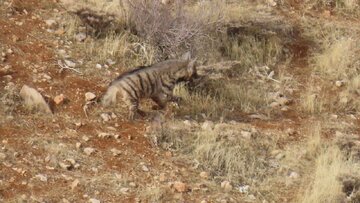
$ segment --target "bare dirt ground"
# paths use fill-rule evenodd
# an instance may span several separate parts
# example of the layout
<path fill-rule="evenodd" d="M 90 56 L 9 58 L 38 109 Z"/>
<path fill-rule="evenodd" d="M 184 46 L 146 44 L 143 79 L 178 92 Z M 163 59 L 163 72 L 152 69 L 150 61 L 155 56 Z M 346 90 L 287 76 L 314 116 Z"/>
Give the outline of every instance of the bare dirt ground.
<path fill-rule="evenodd" d="M 61 72 L 57 62 L 60 58 L 58 50 L 68 48 L 64 34 L 60 31 L 50 31 L 45 21 L 53 16 L 68 12 L 55 0 L 45 3 L 35 0 L 19 1 L 8 4 L 1 0 L 0 11 L 0 51 L 6 52 L 6 60 L 0 63 L 0 67 L 11 66 L 9 70 L 0 69 L 0 92 L 11 82 L 16 85 L 18 92 L 23 85 L 35 87 L 46 97 L 53 109 L 54 115 L 46 115 L 30 112 L 20 105 L 8 113 L 0 113 L 0 202 L 86 202 L 99 200 L 103 202 L 268 202 L 259 197 L 248 196 L 234 188 L 229 192 L 221 186 L 219 180 L 205 178 L 198 174 L 205 170 L 194 167 L 192 162 L 178 152 L 155 147 L 145 135 L 146 129 L 153 122 L 149 119 L 142 119 L 132 123 L 125 120 L 126 116 L 114 111 L 116 115 L 105 123 L 99 115 L 103 110 L 96 104 L 90 106 L 87 117 L 83 110 L 86 92 L 92 92 L 99 97 L 104 93 L 109 80 L 115 77 L 115 70 L 106 76 L 95 74 L 80 74 L 67 68 Z M 360 130 L 358 115 L 339 114 L 335 120 L 331 115 L 324 116 L 315 116 L 299 111 L 298 107 L 301 102 L 301 90 L 305 89 L 312 73 L 308 61 L 314 43 L 302 35 L 303 30 L 297 25 L 302 15 L 308 15 L 320 18 L 325 17 L 316 12 L 303 13 L 297 1 L 286 1 L 292 6 L 292 10 L 280 7 L 273 10 L 276 14 L 289 19 L 294 28 L 293 39 L 286 47 L 294 54 L 286 70 L 291 73 L 299 85 L 292 96 L 289 110 L 273 112 L 269 119 L 252 118 L 250 113 L 235 112 L 229 117 L 248 128 L 254 128 L 271 136 L 280 134 L 287 137 L 277 142 L 277 148 L 284 150 L 288 147 L 305 142 L 311 124 L 325 120 L 330 120 L 347 126 L 346 132 L 351 133 L 358 137 Z M 303 179 L 280 181 L 273 193 L 276 193 L 278 202 L 297 202 L 301 191 L 305 191 L 304 186 L 312 169 L 304 169 L 300 175 Z M 331 139 L 335 136 L 335 128 L 328 127 L 323 130 L 322 136 Z M 52 99 L 59 94 L 65 95 L 66 101 L 60 105 L 53 104 Z M 185 183 L 187 188 L 180 193 L 173 187 L 176 180 Z M 341 17 L 331 16 L 337 21 L 352 21 Z M 89 149 L 95 149 L 88 155 L 85 151 Z M 100 133 L 108 133 L 109 136 L 101 137 Z M 174 109 L 168 108 L 169 113 Z"/>

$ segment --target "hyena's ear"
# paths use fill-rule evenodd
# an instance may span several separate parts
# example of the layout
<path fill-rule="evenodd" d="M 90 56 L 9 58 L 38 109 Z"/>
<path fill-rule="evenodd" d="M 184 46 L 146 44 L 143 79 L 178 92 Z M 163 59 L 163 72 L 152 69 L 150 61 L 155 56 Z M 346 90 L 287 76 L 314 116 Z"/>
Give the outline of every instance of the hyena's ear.
<path fill-rule="evenodd" d="M 188 67 L 186 68 L 188 68 L 188 72 L 191 74 L 196 73 L 196 64 L 197 58 L 196 58 L 192 60 L 188 63 Z"/>
<path fill-rule="evenodd" d="M 186 53 L 182 55 L 181 59 L 185 61 L 189 61 L 191 58 L 191 54 L 189 50 L 187 53 L 186 51 Z"/>

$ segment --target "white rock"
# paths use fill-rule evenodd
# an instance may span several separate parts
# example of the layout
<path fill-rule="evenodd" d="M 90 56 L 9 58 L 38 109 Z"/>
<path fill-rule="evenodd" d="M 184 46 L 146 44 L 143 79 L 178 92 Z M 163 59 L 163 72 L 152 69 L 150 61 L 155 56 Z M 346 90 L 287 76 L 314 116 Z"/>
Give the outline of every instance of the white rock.
<path fill-rule="evenodd" d="M 8 49 L 7 50 L 8 55 L 9 54 L 13 54 L 14 53 L 12 49 L 10 48 Z"/>
<path fill-rule="evenodd" d="M 86 142 L 90 140 L 90 138 L 85 135 L 81 138 Z"/>
<path fill-rule="evenodd" d="M 64 60 L 65 63 L 68 67 L 75 68 L 76 65 L 77 64 L 72 61 L 68 60 Z"/>
<path fill-rule="evenodd" d="M 221 188 L 222 188 L 227 192 L 231 191 L 232 190 L 232 186 L 230 182 L 228 181 L 225 181 L 221 182 Z"/>
<path fill-rule="evenodd" d="M 81 148 L 82 144 L 79 142 L 76 143 L 76 148 L 79 149 Z"/>
<path fill-rule="evenodd" d="M 277 102 L 272 102 L 270 105 L 271 108 L 276 108 L 280 106 L 281 105 Z"/>
<path fill-rule="evenodd" d="M 104 122 L 107 122 L 111 120 L 111 116 L 107 113 L 102 113 L 100 116 Z"/>
<path fill-rule="evenodd" d="M 240 186 L 239 189 L 240 193 L 248 193 L 250 188 L 250 186 L 248 185 L 243 185 L 245 186 Z"/>
<path fill-rule="evenodd" d="M 241 136 L 246 139 L 251 139 L 252 133 L 247 131 L 241 131 Z"/>
<path fill-rule="evenodd" d="M 95 151 L 95 149 L 90 147 L 86 147 L 88 148 L 84 148 L 84 153 L 88 155 L 90 155 L 94 153 Z"/>
<path fill-rule="evenodd" d="M 87 101 L 91 101 L 95 99 L 96 97 L 96 95 L 94 93 L 90 92 L 86 92 L 85 95 L 85 100 Z"/>
<path fill-rule="evenodd" d="M 201 128 L 204 130 L 212 130 L 214 127 L 214 123 L 211 121 L 206 121 L 202 124 Z"/>
<path fill-rule="evenodd" d="M 72 164 L 68 162 L 59 162 L 59 166 L 63 169 L 68 170 L 70 170 L 72 166 Z"/>
<path fill-rule="evenodd" d="M 46 25 L 49 27 L 54 27 L 58 24 L 57 23 L 55 20 L 51 19 L 47 20 L 45 20 Z"/>
<path fill-rule="evenodd" d="M 77 179 L 75 179 L 71 184 L 71 189 L 73 190 L 79 185 L 80 181 Z"/>
<path fill-rule="evenodd" d="M 299 174 L 295 172 L 291 172 L 289 176 L 291 178 L 295 179 L 299 178 Z"/>
<path fill-rule="evenodd" d="M 113 148 L 110 150 L 113 154 L 113 156 L 117 156 L 121 154 L 122 152 L 120 150 Z"/>
<path fill-rule="evenodd" d="M 30 109 L 36 109 L 42 112 L 48 113 L 52 113 L 47 103 L 39 92 L 33 88 L 31 88 L 26 85 L 24 85 L 21 90 L 20 93 L 20 95 L 24 101 L 25 106 Z"/>
<path fill-rule="evenodd" d="M 96 64 L 96 66 L 94 66 L 98 69 L 101 69 L 102 67 L 102 65 L 100 64 Z"/>
<path fill-rule="evenodd" d="M 6 159 L 6 154 L 4 153 L 0 153 L 0 160 L 2 160 L 2 161 Z"/>
<path fill-rule="evenodd" d="M 106 61 L 108 65 L 114 65 L 116 62 L 111 59 L 107 59 Z"/>
<path fill-rule="evenodd" d="M 110 133 L 102 132 L 98 134 L 98 137 L 101 138 L 109 138 L 113 135 Z"/>
<path fill-rule="evenodd" d="M 344 82 L 342 81 L 336 81 L 335 84 L 337 87 L 340 87 L 344 85 Z"/>
<path fill-rule="evenodd" d="M 101 203 L 101 201 L 97 199 L 93 198 L 89 199 L 89 202 L 92 203 Z"/>
<path fill-rule="evenodd" d="M 182 193 L 187 191 L 188 190 L 188 186 L 184 183 L 179 181 L 175 181 L 177 182 L 174 182 L 173 187 L 175 190 L 176 191 Z"/>
<path fill-rule="evenodd" d="M 141 165 L 143 166 L 141 167 L 144 172 L 149 172 L 149 168 L 145 165 Z"/>
<path fill-rule="evenodd" d="M 46 176 L 42 174 L 39 174 L 34 177 L 38 178 L 40 181 L 44 182 L 47 182 L 47 177 Z"/>
<path fill-rule="evenodd" d="M 128 188 L 124 188 L 126 187 L 120 189 L 120 191 L 121 193 L 126 194 L 128 193 L 130 189 Z"/>
<path fill-rule="evenodd" d="M 201 171 L 203 172 L 199 172 L 201 173 L 199 174 L 201 178 L 206 179 L 210 178 L 209 177 L 209 173 L 204 171 Z"/>
<path fill-rule="evenodd" d="M 83 42 L 86 38 L 87 37 L 85 33 L 79 33 L 75 35 L 75 39 L 79 42 Z"/>

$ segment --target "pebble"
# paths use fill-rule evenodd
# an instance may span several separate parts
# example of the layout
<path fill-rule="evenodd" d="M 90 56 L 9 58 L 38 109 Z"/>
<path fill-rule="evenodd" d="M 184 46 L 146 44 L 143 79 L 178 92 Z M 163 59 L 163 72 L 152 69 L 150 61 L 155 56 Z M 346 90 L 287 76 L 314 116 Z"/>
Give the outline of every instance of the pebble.
<path fill-rule="evenodd" d="M 46 176 L 42 174 L 39 174 L 34 177 L 38 178 L 40 181 L 44 182 L 47 182 L 47 177 Z"/>
<path fill-rule="evenodd" d="M 81 138 L 86 142 L 87 142 L 91 139 L 85 135 Z"/>
<path fill-rule="evenodd" d="M 173 188 L 174 188 L 176 192 L 180 192 L 181 193 L 186 192 L 188 188 L 186 184 L 182 182 L 178 181 L 176 181 L 175 183 L 174 181 Z"/>
<path fill-rule="evenodd" d="M 149 172 L 149 168 L 145 165 L 142 165 L 141 168 L 144 172 Z"/>
<path fill-rule="evenodd" d="M 201 173 L 199 174 L 201 178 L 206 179 L 210 178 L 209 177 L 209 173 L 204 171 L 201 171 L 203 172 L 199 172 Z"/>
<path fill-rule="evenodd" d="M 90 155 L 94 153 L 95 151 L 95 149 L 90 147 L 86 147 L 88 148 L 84 148 L 84 153 L 88 155 Z"/>
<path fill-rule="evenodd" d="M 277 102 L 272 102 L 270 105 L 271 108 L 276 108 L 280 106 L 281 105 Z"/>
<path fill-rule="evenodd" d="M 92 203 L 101 203 L 101 201 L 97 199 L 93 198 L 89 199 L 89 202 Z"/>
<path fill-rule="evenodd" d="M 107 113 L 102 113 L 100 116 L 104 122 L 107 122 L 111 120 L 111 116 Z"/>
<path fill-rule="evenodd" d="M 117 149 L 114 148 L 110 150 L 113 154 L 113 156 L 117 156 L 121 154 L 121 151 Z"/>
<path fill-rule="evenodd" d="M 335 84 L 337 87 L 342 87 L 344 84 L 344 82 L 342 81 L 336 81 Z"/>
<path fill-rule="evenodd" d="M 76 148 L 79 149 L 81 148 L 82 144 L 79 142 L 76 143 Z"/>
<path fill-rule="evenodd" d="M 227 192 L 231 191 L 233 187 L 232 186 L 230 182 L 228 181 L 225 181 L 221 182 L 221 188 L 222 188 Z"/>
<path fill-rule="evenodd" d="M 54 100 L 55 104 L 59 105 L 59 104 L 63 103 L 65 98 L 63 94 L 61 94 L 56 96 L 55 95 Z"/>
<path fill-rule="evenodd" d="M 201 128 L 204 130 L 212 130 L 214 127 L 214 123 L 211 121 L 206 121 L 202 124 Z"/>
<path fill-rule="evenodd" d="M 167 179 L 167 177 L 165 173 L 161 173 L 159 176 L 159 181 L 161 182 L 165 182 Z"/>
<path fill-rule="evenodd" d="M 291 172 L 289 176 L 291 178 L 295 179 L 299 178 L 299 174 L 296 172 Z"/>
<path fill-rule="evenodd" d="M 248 193 L 250 188 L 250 186 L 248 185 L 243 185 L 245 186 L 240 186 L 239 189 L 240 193 Z"/>
<path fill-rule="evenodd" d="M 47 19 L 49 20 L 45 20 L 45 22 L 48 27 L 52 27 L 56 26 L 57 22 L 56 21 L 52 19 Z"/>
<path fill-rule="evenodd" d="M 103 133 L 99 133 L 98 136 L 100 138 L 104 138 L 102 139 L 106 138 L 109 138 L 113 135 L 109 133 L 101 132 Z"/>
<path fill-rule="evenodd" d="M 80 181 L 77 179 L 75 179 L 71 184 L 71 189 L 73 190 L 79 185 Z"/>
<path fill-rule="evenodd" d="M 241 136 L 246 139 L 251 139 L 252 133 L 247 131 L 241 131 Z"/>
<path fill-rule="evenodd" d="M 82 33 L 79 33 L 75 35 L 75 39 L 79 42 L 83 42 L 86 38 L 87 37 L 86 34 L 81 32 Z"/>
<path fill-rule="evenodd" d="M 96 95 L 94 93 L 90 92 L 86 92 L 85 95 L 85 100 L 87 101 L 91 101 L 95 99 L 96 97 Z"/>
<path fill-rule="evenodd" d="M 100 64 L 96 64 L 95 68 L 100 69 L 102 68 L 102 65 Z"/>

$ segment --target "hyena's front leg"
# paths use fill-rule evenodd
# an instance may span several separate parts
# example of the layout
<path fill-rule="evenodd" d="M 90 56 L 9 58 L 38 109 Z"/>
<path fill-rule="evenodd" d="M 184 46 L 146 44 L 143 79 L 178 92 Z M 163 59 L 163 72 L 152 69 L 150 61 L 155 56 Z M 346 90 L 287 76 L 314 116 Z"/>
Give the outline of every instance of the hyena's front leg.
<path fill-rule="evenodd" d="M 167 101 L 168 103 L 167 95 L 163 93 L 161 93 L 157 95 L 150 98 L 157 104 L 157 106 L 153 106 L 152 109 L 155 110 L 160 110 L 165 108 L 166 106 Z"/>
<path fill-rule="evenodd" d="M 167 95 L 166 96 L 166 100 L 172 102 L 176 103 L 179 107 L 179 104 L 182 100 L 182 98 L 177 96 L 173 95 L 173 89 L 169 89 L 165 88 L 163 90 L 163 94 Z"/>
<path fill-rule="evenodd" d="M 141 116 L 145 116 L 145 112 L 144 112 L 140 110 L 139 109 L 139 102 L 137 100 L 129 98 L 130 97 L 126 97 L 125 96 L 124 101 L 128 107 L 129 108 L 129 112 L 128 119 L 130 120 L 134 120 L 136 114 L 139 114 Z"/>

